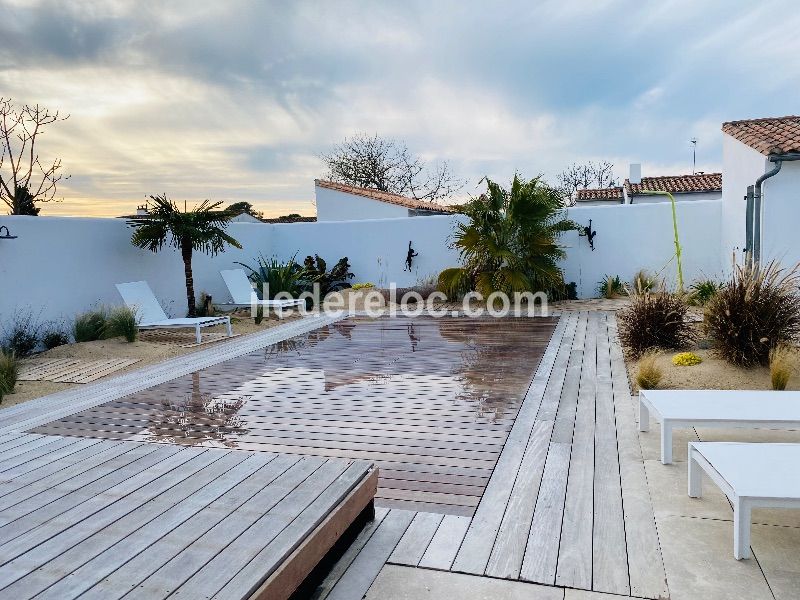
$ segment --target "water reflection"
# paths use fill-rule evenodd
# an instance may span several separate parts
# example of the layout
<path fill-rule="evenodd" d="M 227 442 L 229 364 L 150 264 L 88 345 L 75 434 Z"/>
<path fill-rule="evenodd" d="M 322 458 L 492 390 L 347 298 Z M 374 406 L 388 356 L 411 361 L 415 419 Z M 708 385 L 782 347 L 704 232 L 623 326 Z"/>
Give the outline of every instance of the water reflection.
<path fill-rule="evenodd" d="M 316 439 L 307 429 L 332 424 L 374 423 L 375 430 L 396 425 L 400 428 L 431 427 L 449 429 L 490 426 L 509 429 L 551 333 L 554 321 L 542 319 L 437 319 L 422 317 L 413 319 L 345 320 L 123 398 L 115 403 L 116 410 L 147 414 L 146 425 L 133 436 L 137 439 L 192 445 L 239 447 L 260 443 L 280 446 L 288 436 Z"/>

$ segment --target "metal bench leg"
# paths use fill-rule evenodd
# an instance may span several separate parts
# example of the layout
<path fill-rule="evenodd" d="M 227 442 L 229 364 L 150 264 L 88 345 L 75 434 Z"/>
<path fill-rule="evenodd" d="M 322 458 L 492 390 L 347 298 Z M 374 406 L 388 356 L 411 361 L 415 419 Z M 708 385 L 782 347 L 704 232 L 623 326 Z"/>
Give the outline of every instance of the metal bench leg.
<path fill-rule="evenodd" d="M 692 447 L 689 447 L 688 478 L 688 495 L 693 498 L 698 498 L 702 497 L 702 470 L 693 455 Z"/>
<path fill-rule="evenodd" d="M 747 559 L 751 557 L 750 544 L 751 522 L 751 508 L 748 502 L 737 498 L 734 504 L 734 555 L 737 560 Z"/>
<path fill-rule="evenodd" d="M 640 397 L 639 402 L 639 432 L 645 432 L 650 430 L 650 417 L 648 408 Z"/>
<path fill-rule="evenodd" d="M 226 328 L 228 337 L 232 337 L 233 333 L 232 332 L 232 327 L 231 322 L 229 317 L 226 322 Z"/>
<path fill-rule="evenodd" d="M 195 326 L 196 339 L 196 343 L 199 345 L 201 342 L 201 329 L 199 324 Z"/>
<path fill-rule="evenodd" d="M 672 443 L 672 424 L 666 421 L 666 419 L 662 419 L 661 426 L 661 460 L 662 464 L 671 464 L 673 460 Z"/>

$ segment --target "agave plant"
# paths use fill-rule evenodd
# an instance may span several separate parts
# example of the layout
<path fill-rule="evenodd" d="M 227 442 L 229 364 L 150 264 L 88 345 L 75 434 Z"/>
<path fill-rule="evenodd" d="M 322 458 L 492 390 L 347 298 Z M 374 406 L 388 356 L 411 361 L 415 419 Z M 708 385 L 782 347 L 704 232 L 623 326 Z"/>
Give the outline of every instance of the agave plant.
<path fill-rule="evenodd" d="M 274 299 L 277 294 L 287 292 L 296 298 L 301 291 L 302 266 L 297 263 L 294 256 L 286 262 L 281 262 L 274 257 L 268 259 L 260 255 L 254 267 L 249 266 L 243 263 L 236 263 L 248 269 L 250 279 L 255 285 L 260 298 L 266 290 L 269 299 Z"/>
<path fill-rule="evenodd" d="M 566 254 L 557 239 L 564 232 L 577 229 L 577 224 L 565 218 L 559 194 L 544 183 L 539 177 L 526 181 L 515 175 L 509 191 L 485 177 L 488 191 L 462 207 L 462 211 L 469 219 L 469 223 L 458 223 L 453 246 L 458 249 L 463 266 L 442 271 L 438 279 L 438 288 L 452 298 L 473 289 L 486 296 L 495 291 L 507 292 L 542 291 L 564 287 L 563 275 L 557 263 Z"/>

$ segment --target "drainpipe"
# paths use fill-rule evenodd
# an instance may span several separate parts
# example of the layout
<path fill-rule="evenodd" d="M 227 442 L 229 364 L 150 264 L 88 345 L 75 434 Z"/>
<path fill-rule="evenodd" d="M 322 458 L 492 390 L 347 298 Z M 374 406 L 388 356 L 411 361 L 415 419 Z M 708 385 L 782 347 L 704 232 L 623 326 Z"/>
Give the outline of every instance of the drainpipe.
<path fill-rule="evenodd" d="M 754 186 L 752 234 L 752 259 L 757 269 L 760 263 L 761 247 L 761 226 L 763 187 L 763 182 L 777 174 L 781 169 L 783 162 L 794 161 L 800 161 L 800 152 L 790 152 L 781 154 L 772 154 L 767 157 L 769 161 L 775 163 L 775 167 L 771 170 L 765 173 L 757 179 Z"/>
<path fill-rule="evenodd" d="M 760 265 L 761 243 L 761 223 L 762 201 L 762 188 L 763 182 L 777 174 L 781 170 L 782 162 L 779 158 L 775 161 L 775 167 L 762 175 L 756 180 L 754 187 L 753 212 L 753 237 L 752 252 L 753 262 L 757 269 Z M 768 158 L 772 162 L 775 157 L 771 156 Z"/>

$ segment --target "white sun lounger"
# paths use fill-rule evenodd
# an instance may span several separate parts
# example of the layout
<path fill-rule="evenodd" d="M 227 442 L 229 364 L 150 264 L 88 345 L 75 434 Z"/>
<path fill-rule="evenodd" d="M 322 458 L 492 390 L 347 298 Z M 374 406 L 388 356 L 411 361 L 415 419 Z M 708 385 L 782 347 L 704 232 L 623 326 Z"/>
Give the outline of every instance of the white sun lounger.
<path fill-rule="evenodd" d="M 649 431 L 650 412 L 661 424 L 661 463 L 672 464 L 672 430 L 677 427 L 721 427 L 750 428 L 765 427 L 785 429 L 800 428 L 800 392 L 783 391 L 727 390 L 641 390 L 639 396 L 639 431 Z"/>
<path fill-rule="evenodd" d="M 272 309 L 282 318 L 283 310 L 295 307 L 302 311 L 305 307 L 305 299 L 260 300 L 257 295 L 243 269 L 220 270 L 220 272 L 232 299 L 231 303 L 217 305 L 221 307 L 244 308 L 251 307 L 254 311 L 259 305 L 267 310 Z"/>
<path fill-rule="evenodd" d="M 228 336 L 232 336 L 230 317 L 168 318 L 146 281 L 134 282 L 115 284 L 125 303 L 130 309 L 135 311 L 137 316 L 139 329 L 147 329 L 190 328 L 194 329 L 197 343 L 201 344 L 201 328 L 221 324 L 226 324 Z"/>
<path fill-rule="evenodd" d="M 706 472 L 731 501 L 734 511 L 734 555 L 737 560 L 751 557 L 750 544 L 751 512 L 752 508 L 800 508 L 800 479 L 795 474 L 800 463 L 800 444 L 763 443 L 689 442 L 688 496 L 697 498 L 702 496 L 702 471 Z"/>

